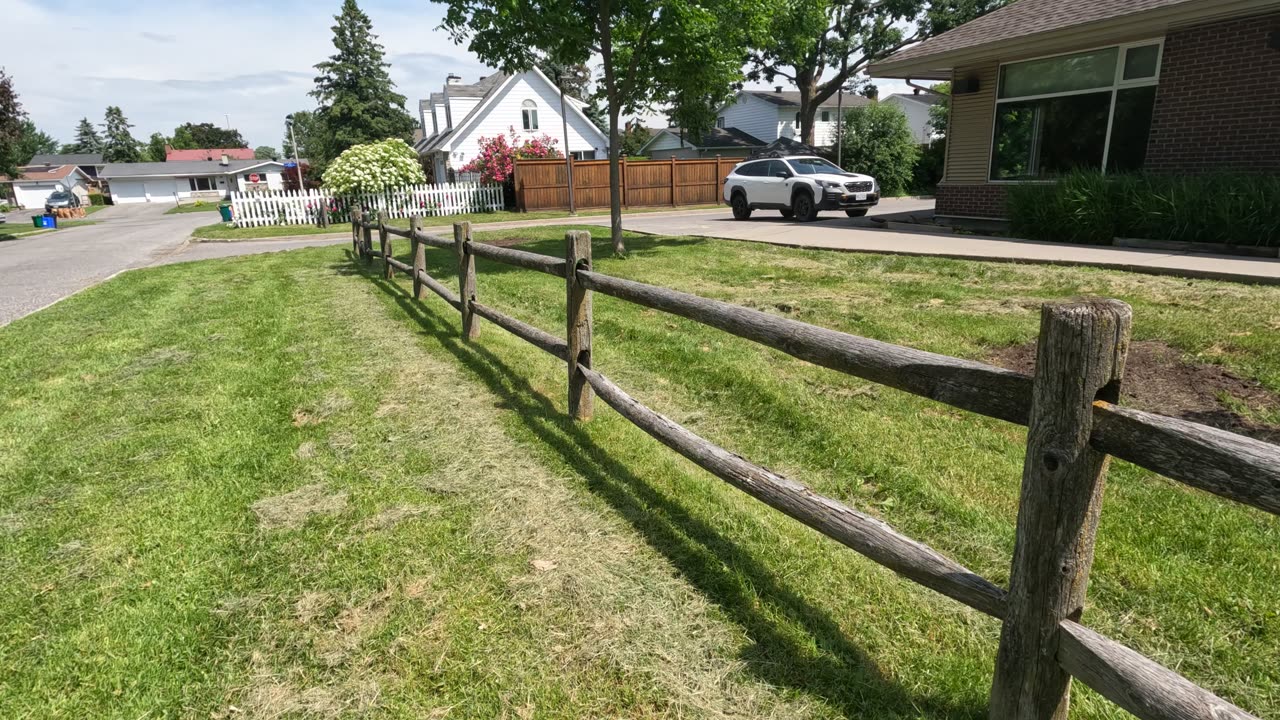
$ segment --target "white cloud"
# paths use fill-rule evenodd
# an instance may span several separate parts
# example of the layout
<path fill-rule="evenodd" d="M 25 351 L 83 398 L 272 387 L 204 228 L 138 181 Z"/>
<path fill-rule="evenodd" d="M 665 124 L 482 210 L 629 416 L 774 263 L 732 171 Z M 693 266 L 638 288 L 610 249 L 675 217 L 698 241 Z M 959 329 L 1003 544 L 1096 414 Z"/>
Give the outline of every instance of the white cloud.
<path fill-rule="evenodd" d="M 313 66 L 333 53 L 331 25 L 340 3 L 232 2 L 213 5 L 182 2 L 81 3 L 63 10 L 50 3 L 38 5 L 28 0 L 0 0 L 5 39 L 0 58 L 34 123 L 58 139 L 68 143 L 81 116 L 99 124 L 107 105 L 119 105 L 134 126 L 133 134 L 142 141 L 155 131 L 167 134 L 184 121 L 225 124 L 226 115 L 251 145 L 280 146 L 285 114 L 315 106 L 309 95 L 316 73 Z M 398 91 L 408 97 L 407 109 L 416 115 L 417 100 L 439 89 L 448 73 L 455 72 L 470 80 L 490 71 L 438 29 L 440 10 L 425 0 L 408 5 L 362 3 L 384 45 Z"/>

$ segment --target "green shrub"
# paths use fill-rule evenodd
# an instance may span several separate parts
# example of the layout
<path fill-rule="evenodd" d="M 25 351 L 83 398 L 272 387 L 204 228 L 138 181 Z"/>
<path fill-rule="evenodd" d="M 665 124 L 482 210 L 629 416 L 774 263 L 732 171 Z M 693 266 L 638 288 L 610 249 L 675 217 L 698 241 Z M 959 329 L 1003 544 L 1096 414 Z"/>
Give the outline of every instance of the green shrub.
<path fill-rule="evenodd" d="M 103 193 L 90 192 L 88 196 L 89 205 L 94 206 L 98 206 L 105 205 L 106 203 Z"/>
<path fill-rule="evenodd" d="M 914 168 L 919 152 L 907 119 L 900 107 L 885 103 L 873 103 L 847 111 L 845 115 L 841 135 L 843 169 L 872 176 L 878 181 L 882 195 L 893 196 L 906 193 L 911 188 Z"/>
<path fill-rule="evenodd" d="M 1105 176 L 1095 172 L 1076 172 L 1055 182 L 1009 185 L 1007 204 L 1013 234 L 1037 240 L 1105 245 L 1117 237 L 1255 246 L 1280 246 L 1280 187 L 1280 177 L 1221 174 L 1201 176 L 1173 176 L 1138 174 Z"/>

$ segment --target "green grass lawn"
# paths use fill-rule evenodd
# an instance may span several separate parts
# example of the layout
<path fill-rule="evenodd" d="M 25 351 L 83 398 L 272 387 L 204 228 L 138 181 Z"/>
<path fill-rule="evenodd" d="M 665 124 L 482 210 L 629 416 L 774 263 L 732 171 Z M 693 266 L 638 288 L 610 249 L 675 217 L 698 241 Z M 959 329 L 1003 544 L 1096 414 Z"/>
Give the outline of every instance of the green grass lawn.
<path fill-rule="evenodd" d="M 349 232 L 349 225 L 338 225 L 328 228 L 321 228 L 313 226 L 269 226 L 245 228 L 229 227 L 227 223 L 216 223 L 198 228 L 191 234 L 196 240 L 227 241 L 265 239 L 301 235 L 313 235 Z M 502 211 L 424 218 L 425 227 L 451 225 L 455 222 L 470 222 L 474 224 L 569 218 L 566 210 L 524 212 Z M 724 206 L 702 205 L 677 208 L 662 207 L 628 209 L 627 214 L 705 209 L 710 209 Z M 607 215 L 609 210 L 583 210 L 577 214 L 584 217 Z M 388 224 L 400 228 L 409 228 L 409 219 L 393 219 Z"/>
<path fill-rule="evenodd" d="M 204 212 L 217 212 L 219 203 L 201 202 L 203 203 L 197 203 L 176 205 L 165 212 L 166 215 L 181 214 Z"/>
<path fill-rule="evenodd" d="M 34 228 L 29 221 L 22 223 L 7 223 L 0 226 L 0 241 L 11 240 L 16 238 L 42 234 L 53 233 L 60 229 L 67 229 L 82 226 L 99 224 L 100 221 L 92 220 L 59 220 L 57 229 Z M 103 206 L 94 206 L 94 209 L 86 208 L 88 215 Z"/>
<path fill-rule="evenodd" d="M 633 717 L 984 718 L 999 627 L 994 621 L 903 580 L 713 479 L 631 426 L 598 401 L 591 423 L 566 421 L 564 365 L 484 322 L 477 342 L 460 341 L 458 314 L 439 300 L 410 301 L 405 278 L 386 283 L 338 246 L 134 271 L 0 330 L 0 388 L 0 689 L 0 717 Z M 1002 585 L 1008 580 L 1025 430 L 834 373 L 696 324 L 600 296 L 595 303 L 595 366 L 641 400 L 710 439 L 884 519 Z M 593 228 L 597 270 L 723 299 L 858 334 L 969 358 L 1035 337 L 1038 302 L 1082 294 L 1115 296 L 1134 304 L 1136 339 L 1158 339 L 1280 390 L 1279 290 L 1106 271 L 808 251 L 715 240 L 629 236 L 630 257 L 610 258 L 607 228 Z M 1279 524 L 1275 518 L 1179 486 L 1117 461 L 1109 476 L 1085 621 L 1265 718 L 1280 713 Z M 562 335 L 564 282 L 479 259 L 479 301 Z M 1119 710 L 1082 688 L 1073 694 L 1073 718 L 1122 718 Z M 522 229 L 532 251 L 559 254 L 565 227 Z M 453 255 L 430 249 L 429 271 L 455 286 Z"/>

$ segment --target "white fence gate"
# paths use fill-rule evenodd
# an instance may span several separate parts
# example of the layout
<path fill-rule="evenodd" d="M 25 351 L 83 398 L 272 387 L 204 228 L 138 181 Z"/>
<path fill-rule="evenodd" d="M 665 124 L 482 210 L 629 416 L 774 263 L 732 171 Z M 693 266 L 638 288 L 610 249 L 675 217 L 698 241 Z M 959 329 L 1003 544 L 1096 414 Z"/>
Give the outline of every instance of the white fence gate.
<path fill-rule="evenodd" d="M 317 223 L 322 208 L 326 209 L 330 222 L 338 223 L 350 221 L 350 210 L 361 206 L 368 210 L 385 212 L 388 218 L 427 217 L 502 210 L 504 206 L 502 186 L 473 183 L 416 185 L 375 194 L 339 196 L 322 189 L 301 191 L 273 191 L 249 193 L 232 193 L 232 216 L 235 227 L 254 227 L 270 225 L 308 225 Z"/>

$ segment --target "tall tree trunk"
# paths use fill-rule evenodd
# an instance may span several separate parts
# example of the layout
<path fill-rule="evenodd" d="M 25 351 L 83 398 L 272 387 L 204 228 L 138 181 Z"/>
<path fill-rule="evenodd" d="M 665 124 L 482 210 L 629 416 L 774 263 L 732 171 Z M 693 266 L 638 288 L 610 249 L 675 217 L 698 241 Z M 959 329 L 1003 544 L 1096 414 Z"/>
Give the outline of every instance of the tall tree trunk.
<path fill-rule="evenodd" d="M 608 102 L 609 130 L 609 149 L 610 204 L 611 236 L 615 254 L 624 254 L 626 250 L 623 237 L 621 211 L 622 206 L 620 161 L 621 143 L 621 136 L 619 128 L 619 118 L 621 110 L 621 102 L 618 91 L 616 75 L 612 64 L 611 21 L 610 3 L 606 0 L 599 2 L 599 14 L 597 20 L 606 96 Z"/>
<path fill-rule="evenodd" d="M 810 74 L 804 74 L 797 77 L 797 83 L 800 93 L 800 104 L 799 119 L 801 142 L 812 147 L 815 146 L 815 130 L 814 126 L 818 102 L 814 101 L 817 89 L 817 78 Z"/>

